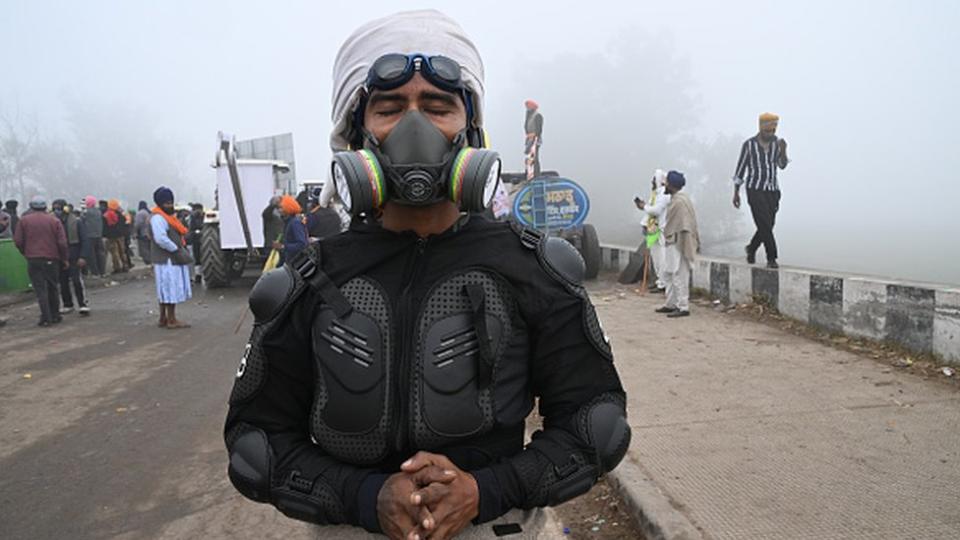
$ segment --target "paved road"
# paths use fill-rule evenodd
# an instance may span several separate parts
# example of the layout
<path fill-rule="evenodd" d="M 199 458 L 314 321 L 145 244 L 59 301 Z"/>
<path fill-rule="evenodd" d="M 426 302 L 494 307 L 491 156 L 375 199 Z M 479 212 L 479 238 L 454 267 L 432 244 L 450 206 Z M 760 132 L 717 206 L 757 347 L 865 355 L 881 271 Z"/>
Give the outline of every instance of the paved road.
<path fill-rule="evenodd" d="M 242 287 L 199 296 L 177 312 L 195 327 L 173 332 L 156 327 L 152 280 L 141 280 L 93 292 L 93 315 L 87 320 L 71 314 L 64 324 L 47 330 L 34 327 L 36 305 L 10 307 L 11 320 L 0 331 L 0 496 L 0 539 L 116 538 L 315 538 L 315 529 L 286 519 L 269 507 L 247 503 L 229 485 L 225 477 L 225 455 L 220 436 L 227 398 L 248 327 L 233 333 L 246 302 Z"/>
<path fill-rule="evenodd" d="M 651 312 L 658 300 L 599 283 L 592 293 L 614 348 L 627 391 L 634 442 L 628 456 L 707 538 L 960 538 L 960 398 L 955 390 L 748 320 L 700 308 L 688 319 L 668 320 Z M 195 328 L 173 332 L 156 328 L 151 280 L 92 291 L 94 315 L 86 320 L 71 315 L 63 325 L 48 329 L 35 328 L 35 305 L 6 307 L 10 320 L 0 336 L 0 539 L 117 538 L 317 538 L 319 529 L 284 518 L 271 507 L 251 503 L 237 495 L 224 477 L 225 459 L 220 432 L 232 379 L 250 320 L 237 334 L 233 331 L 245 307 L 245 286 L 206 295 L 203 291 L 180 312 Z"/>
<path fill-rule="evenodd" d="M 692 318 L 668 319 L 651 313 L 663 298 L 636 295 L 631 288 L 611 286 L 593 293 L 605 329 L 611 337 L 618 365 L 629 394 L 629 420 L 633 428 L 633 441 L 628 456 L 657 489 L 704 537 L 713 539 L 960 538 L 960 395 L 953 387 L 897 370 L 873 360 L 827 346 L 736 315 L 694 305 Z"/>

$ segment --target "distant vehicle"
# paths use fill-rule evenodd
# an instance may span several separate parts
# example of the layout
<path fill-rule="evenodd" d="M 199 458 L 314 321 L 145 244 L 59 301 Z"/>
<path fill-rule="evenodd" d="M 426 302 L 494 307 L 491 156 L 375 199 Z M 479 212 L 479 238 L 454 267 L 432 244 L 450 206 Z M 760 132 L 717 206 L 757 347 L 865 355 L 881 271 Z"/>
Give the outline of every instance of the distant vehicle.
<path fill-rule="evenodd" d="M 240 277 L 248 264 L 260 267 L 269 254 L 269 246 L 264 250 L 262 212 L 272 197 L 286 191 L 289 182 L 283 176 L 290 171 L 290 164 L 284 161 L 268 159 L 242 159 L 237 156 L 234 136 L 219 132 L 219 146 L 212 166 L 216 171 L 215 208 L 206 211 L 201 239 L 201 264 L 203 280 L 208 288 L 226 287 L 234 280 Z"/>
<path fill-rule="evenodd" d="M 579 251 L 585 262 L 587 279 L 595 279 L 599 273 L 601 262 L 601 253 L 598 236 L 594 226 L 585 222 L 590 208 L 589 198 L 585 190 L 572 179 L 562 177 L 555 171 L 543 171 L 540 176 L 527 181 L 525 173 L 501 173 L 501 181 L 507 184 L 515 184 L 519 187 L 512 194 L 512 218 L 525 226 L 537 229 L 546 234 L 560 237 L 566 239 Z"/>

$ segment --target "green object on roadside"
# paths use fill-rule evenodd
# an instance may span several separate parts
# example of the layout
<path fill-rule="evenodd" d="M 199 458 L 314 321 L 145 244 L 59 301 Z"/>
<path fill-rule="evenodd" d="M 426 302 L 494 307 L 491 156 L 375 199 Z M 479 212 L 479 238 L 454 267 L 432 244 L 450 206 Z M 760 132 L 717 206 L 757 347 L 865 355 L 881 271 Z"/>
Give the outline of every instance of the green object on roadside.
<path fill-rule="evenodd" d="M 17 292 L 29 290 L 30 286 L 26 260 L 16 247 L 12 239 L 0 239 L 0 293 Z"/>
<path fill-rule="evenodd" d="M 659 239 L 661 234 L 661 230 L 659 229 L 653 234 L 648 234 L 646 237 L 646 245 L 649 250 L 653 245 L 657 243 Z"/>

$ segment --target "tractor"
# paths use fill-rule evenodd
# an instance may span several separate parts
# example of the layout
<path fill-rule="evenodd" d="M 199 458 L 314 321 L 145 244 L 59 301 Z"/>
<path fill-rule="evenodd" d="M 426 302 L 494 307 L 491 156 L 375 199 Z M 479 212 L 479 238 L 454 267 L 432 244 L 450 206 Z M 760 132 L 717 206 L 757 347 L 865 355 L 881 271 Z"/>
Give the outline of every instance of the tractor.
<path fill-rule="evenodd" d="M 263 229 L 262 212 L 272 197 L 288 190 L 289 181 L 283 177 L 292 170 L 289 162 L 273 159 L 254 159 L 238 158 L 234 137 L 220 131 L 218 150 L 212 167 L 216 170 L 215 208 L 206 212 L 201 238 L 200 264 L 204 283 L 207 288 L 228 287 L 233 280 L 240 278 L 247 266 L 262 265 L 269 253 L 270 247 L 263 245 Z"/>

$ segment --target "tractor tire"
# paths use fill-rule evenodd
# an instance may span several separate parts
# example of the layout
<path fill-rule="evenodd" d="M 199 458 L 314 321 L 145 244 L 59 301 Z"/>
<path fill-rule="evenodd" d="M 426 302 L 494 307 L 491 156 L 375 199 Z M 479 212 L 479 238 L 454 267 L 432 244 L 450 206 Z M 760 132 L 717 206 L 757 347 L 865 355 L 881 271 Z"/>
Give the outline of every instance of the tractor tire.
<path fill-rule="evenodd" d="M 201 242 L 201 265 L 203 281 L 207 288 L 220 288 L 230 286 L 230 254 L 221 249 L 219 227 L 218 225 L 205 225 L 202 231 Z"/>
<path fill-rule="evenodd" d="M 582 228 L 581 243 L 580 251 L 585 263 L 585 279 L 595 279 L 599 274 L 601 263 L 601 250 L 597 233 L 593 225 L 589 224 L 585 224 Z"/>

